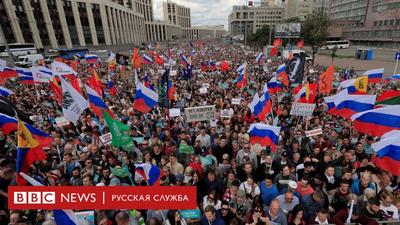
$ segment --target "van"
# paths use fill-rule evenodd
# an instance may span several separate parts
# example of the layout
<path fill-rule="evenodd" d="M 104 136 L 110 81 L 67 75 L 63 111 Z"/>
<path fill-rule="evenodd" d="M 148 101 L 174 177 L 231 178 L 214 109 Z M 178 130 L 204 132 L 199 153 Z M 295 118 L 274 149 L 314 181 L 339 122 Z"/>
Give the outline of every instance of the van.
<path fill-rule="evenodd" d="M 297 49 L 293 49 L 295 50 L 291 50 L 292 56 L 295 57 L 300 55 L 300 53 L 304 53 L 305 55 L 305 59 L 307 62 L 311 62 L 313 61 L 313 57 L 303 50 Z M 284 50 L 283 52 L 283 56 L 285 59 L 289 58 L 289 50 Z"/>
<path fill-rule="evenodd" d="M 31 67 L 36 63 L 41 60 L 44 60 L 44 58 L 42 54 L 28 54 L 30 55 L 19 56 L 16 61 L 15 64 L 15 66 L 22 67 Z"/>

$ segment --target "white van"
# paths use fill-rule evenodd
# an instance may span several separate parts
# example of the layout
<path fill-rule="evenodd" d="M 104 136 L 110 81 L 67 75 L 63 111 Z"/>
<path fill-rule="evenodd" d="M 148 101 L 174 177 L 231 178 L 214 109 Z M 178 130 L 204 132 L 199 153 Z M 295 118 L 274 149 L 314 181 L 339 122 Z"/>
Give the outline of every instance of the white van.
<path fill-rule="evenodd" d="M 22 67 L 31 67 L 37 62 L 40 60 L 43 60 L 44 58 L 42 54 L 28 54 L 30 55 L 19 56 L 16 61 L 15 64 L 15 66 Z"/>
<path fill-rule="evenodd" d="M 305 59 L 307 62 L 312 61 L 313 61 L 313 57 L 303 50 L 299 49 L 295 49 L 291 50 L 291 52 L 293 57 L 300 55 L 300 53 L 305 53 Z M 284 50 L 283 53 L 283 58 L 287 59 L 289 56 L 289 50 Z"/>

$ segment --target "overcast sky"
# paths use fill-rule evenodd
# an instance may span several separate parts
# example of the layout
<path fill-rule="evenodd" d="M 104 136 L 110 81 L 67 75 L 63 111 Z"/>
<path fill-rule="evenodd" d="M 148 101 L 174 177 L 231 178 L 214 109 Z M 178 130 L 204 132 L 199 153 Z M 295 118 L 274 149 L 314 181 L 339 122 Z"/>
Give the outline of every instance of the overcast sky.
<path fill-rule="evenodd" d="M 228 17 L 232 10 L 232 5 L 242 5 L 247 1 L 243 0 L 172 0 L 176 3 L 191 8 L 192 25 L 225 25 L 225 29 L 227 29 Z M 154 15 L 155 19 L 163 19 L 163 12 L 162 5 L 164 0 L 153 0 L 154 8 Z"/>

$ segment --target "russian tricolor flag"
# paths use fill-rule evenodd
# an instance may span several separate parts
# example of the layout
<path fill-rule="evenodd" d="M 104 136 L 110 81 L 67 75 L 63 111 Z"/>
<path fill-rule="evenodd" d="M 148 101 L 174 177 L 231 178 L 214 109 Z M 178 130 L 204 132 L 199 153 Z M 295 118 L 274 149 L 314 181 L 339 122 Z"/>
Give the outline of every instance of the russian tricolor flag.
<path fill-rule="evenodd" d="M 143 56 L 144 63 L 147 64 L 153 64 L 154 62 L 154 60 L 149 56 L 145 54 Z"/>
<path fill-rule="evenodd" d="M 167 84 L 167 88 L 168 98 L 170 100 L 175 100 L 175 88 L 171 80 L 168 80 Z"/>
<path fill-rule="evenodd" d="M 327 105 L 327 112 L 332 115 L 336 115 L 337 113 L 336 107 L 334 101 L 336 97 L 336 95 L 332 96 L 330 96 L 324 97 L 324 100 Z"/>
<path fill-rule="evenodd" d="M 381 136 L 390 131 L 395 130 L 400 130 L 400 105 L 393 105 L 361 112 L 356 114 L 351 117 L 354 127 L 359 131 L 366 134 L 373 136 Z"/>
<path fill-rule="evenodd" d="M 306 83 L 308 84 L 303 85 L 299 91 L 295 96 L 295 102 L 304 103 L 314 103 L 316 95 L 316 93 L 318 85 L 316 84 Z"/>
<path fill-rule="evenodd" d="M 246 69 L 247 71 L 247 66 L 245 63 L 241 65 L 237 70 L 240 74 L 240 75 L 236 84 L 236 85 L 238 88 L 242 88 L 247 85 L 247 73 Z"/>
<path fill-rule="evenodd" d="M 4 87 L 0 86 L 0 95 L 6 97 L 7 97 L 12 94 L 14 94 L 14 92 Z"/>
<path fill-rule="evenodd" d="M 135 98 L 134 103 L 134 109 L 135 109 L 141 112 L 146 113 L 150 112 L 157 104 L 158 102 L 158 94 L 154 91 L 146 87 L 140 82 L 136 82 L 137 87 L 136 88 Z"/>
<path fill-rule="evenodd" d="M 268 85 L 267 83 L 268 89 L 270 93 L 270 94 L 274 94 L 282 91 L 282 83 L 278 81 L 277 81 L 276 77 L 272 77 L 268 83 Z"/>
<path fill-rule="evenodd" d="M 263 94 L 256 105 L 254 109 L 254 113 L 258 118 L 260 121 L 264 121 L 267 114 L 271 113 L 272 109 L 271 101 L 268 90 L 267 84 L 265 84 L 263 90 Z"/>
<path fill-rule="evenodd" d="M 85 87 L 87 94 L 88 99 L 90 106 L 90 107 L 95 114 L 96 115 L 99 117 L 103 117 L 103 113 L 102 112 L 103 110 L 107 112 L 112 118 L 115 118 L 114 114 L 111 111 L 107 105 L 106 105 L 98 94 L 97 92 L 87 85 L 85 85 Z"/>
<path fill-rule="evenodd" d="M 347 91 L 348 90 L 344 90 L 339 93 L 340 94 L 334 95 L 336 96 L 334 100 L 335 106 L 337 111 L 337 115 L 341 116 L 345 118 L 350 119 L 354 114 L 368 110 L 372 109 L 374 107 L 376 99 L 376 95 L 349 95 Z"/>
<path fill-rule="evenodd" d="M 20 68 L 16 68 L 16 71 L 19 77 L 19 79 L 22 84 L 29 85 L 34 85 L 34 81 L 32 71 L 28 69 Z"/>
<path fill-rule="evenodd" d="M 248 132 L 250 135 L 250 143 L 253 145 L 258 144 L 263 147 L 271 146 L 272 153 L 273 152 L 275 152 L 275 147 L 279 140 L 279 134 L 281 129 L 280 127 L 265 125 L 267 124 L 258 123 L 256 124 L 251 124 L 249 129 Z"/>
<path fill-rule="evenodd" d="M 0 84 L 4 84 L 8 78 L 16 77 L 18 76 L 16 70 L 12 68 L 8 67 L 3 67 L 1 71 L 0 69 Z"/>
<path fill-rule="evenodd" d="M 143 163 L 141 164 L 136 164 L 135 167 L 136 167 L 135 172 L 135 180 L 142 179 L 148 182 L 150 186 L 159 185 L 159 180 L 161 176 L 162 170 L 158 167 L 149 163 Z"/>
<path fill-rule="evenodd" d="M 259 64 L 261 64 L 263 60 L 263 53 L 262 52 L 258 53 L 258 55 L 256 57 L 256 62 Z"/>
<path fill-rule="evenodd" d="M 97 63 L 98 59 L 98 56 L 93 54 L 85 54 L 85 59 L 88 64 L 93 64 Z"/>
<path fill-rule="evenodd" d="M 384 73 L 384 68 L 378 68 L 380 69 L 369 70 L 365 72 L 364 73 L 362 76 L 368 75 L 368 83 L 380 83 Z"/>
<path fill-rule="evenodd" d="M 286 66 L 287 65 L 283 64 L 279 66 L 276 72 L 277 73 L 276 78 L 277 76 L 277 80 L 281 81 L 285 86 L 288 86 L 289 85 L 289 81 L 288 76 L 286 72 Z"/>
<path fill-rule="evenodd" d="M 251 113 L 255 114 L 255 108 L 258 103 L 260 98 L 259 97 L 258 93 L 255 93 L 253 97 L 252 101 L 249 106 L 249 107 L 251 111 Z"/>
<path fill-rule="evenodd" d="M 209 65 L 210 69 L 214 71 L 217 70 L 217 66 L 215 62 L 211 61 L 209 61 Z"/>
<path fill-rule="evenodd" d="M 189 61 L 183 53 L 181 53 L 181 64 L 185 66 L 186 67 L 190 65 L 190 62 Z"/>
<path fill-rule="evenodd" d="M 388 132 L 383 136 L 381 140 L 377 142 L 372 144 L 371 146 L 374 150 L 376 152 L 377 156 L 373 161 L 376 166 L 397 176 L 400 176 L 400 134 L 397 132 Z"/>
<path fill-rule="evenodd" d="M 0 129 L 3 130 L 4 134 L 8 135 L 12 132 L 16 131 L 18 128 L 18 120 L 13 117 L 3 114 L 0 113 Z M 42 145 L 46 146 L 50 146 L 52 142 L 52 137 L 50 136 L 46 133 L 26 123 L 24 124 L 32 135 L 33 138 L 39 141 Z"/>

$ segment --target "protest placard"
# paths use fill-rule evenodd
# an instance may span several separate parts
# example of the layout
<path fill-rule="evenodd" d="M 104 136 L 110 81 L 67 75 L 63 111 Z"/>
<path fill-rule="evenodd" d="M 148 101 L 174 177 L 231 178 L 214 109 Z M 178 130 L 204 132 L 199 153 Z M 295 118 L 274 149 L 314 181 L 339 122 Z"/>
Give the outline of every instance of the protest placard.
<path fill-rule="evenodd" d="M 292 104 L 292 109 L 291 107 L 290 115 L 301 116 L 312 116 L 314 110 L 316 106 L 314 105 L 316 104 L 298 103 L 296 102 Z"/>
<path fill-rule="evenodd" d="M 91 225 L 95 225 L 95 220 L 94 211 L 82 211 L 80 212 L 75 212 L 75 214 L 80 222 L 81 220 L 82 222 L 82 224 Z"/>
<path fill-rule="evenodd" d="M 315 136 L 322 134 L 322 129 L 320 128 L 312 130 L 309 131 L 305 131 L 305 133 L 306 137 L 310 137 Z"/>
<path fill-rule="evenodd" d="M 232 98 L 231 104 L 234 105 L 240 105 L 241 102 L 241 98 Z"/>
<path fill-rule="evenodd" d="M 208 91 L 206 87 L 203 87 L 199 89 L 201 94 L 206 94 Z"/>
<path fill-rule="evenodd" d="M 220 113 L 220 117 L 223 118 L 229 118 L 233 116 L 231 113 L 231 111 L 227 109 L 223 109 L 225 110 L 221 110 Z"/>
<path fill-rule="evenodd" d="M 215 106 L 202 106 L 204 107 L 199 107 L 185 108 L 185 113 L 187 123 L 200 121 L 205 121 L 210 120 L 215 118 L 216 110 L 215 111 Z"/>
<path fill-rule="evenodd" d="M 171 70 L 169 75 L 172 76 L 176 76 L 177 74 L 177 70 Z"/>
<path fill-rule="evenodd" d="M 69 121 L 64 117 L 58 117 L 54 120 L 56 121 L 56 125 L 59 127 L 65 126 L 69 125 Z"/>
<path fill-rule="evenodd" d="M 109 133 L 107 133 L 101 136 L 100 137 L 101 142 L 105 145 L 110 145 L 112 141 L 112 135 L 109 131 Z"/>
<path fill-rule="evenodd" d="M 179 108 L 173 108 L 169 109 L 170 118 L 171 117 L 177 117 L 181 116 L 181 112 Z"/>

